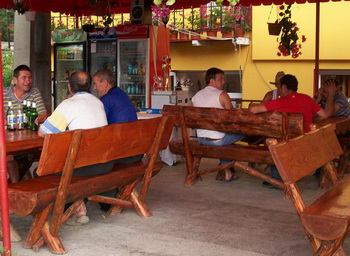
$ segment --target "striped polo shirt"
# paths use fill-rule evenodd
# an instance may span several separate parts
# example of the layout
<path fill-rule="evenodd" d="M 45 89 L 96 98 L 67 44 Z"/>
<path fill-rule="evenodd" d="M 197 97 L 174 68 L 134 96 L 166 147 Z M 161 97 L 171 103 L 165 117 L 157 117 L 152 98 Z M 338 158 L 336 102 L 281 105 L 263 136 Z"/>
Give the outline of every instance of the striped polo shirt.
<path fill-rule="evenodd" d="M 45 113 L 46 109 L 40 92 L 36 87 L 31 87 L 31 88 L 26 94 L 23 100 L 28 100 L 32 102 L 36 102 L 36 107 L 38 114 Z M 22 101 L 16 98 L 13 92 L 14 87 L 12 84 L 9 88 L 4 88 L 4 110 L 6 114 L 6 112 L 9 100 L 10 101 L 12 101 L 12 105 L 15 109 L 22 105 Z"/>

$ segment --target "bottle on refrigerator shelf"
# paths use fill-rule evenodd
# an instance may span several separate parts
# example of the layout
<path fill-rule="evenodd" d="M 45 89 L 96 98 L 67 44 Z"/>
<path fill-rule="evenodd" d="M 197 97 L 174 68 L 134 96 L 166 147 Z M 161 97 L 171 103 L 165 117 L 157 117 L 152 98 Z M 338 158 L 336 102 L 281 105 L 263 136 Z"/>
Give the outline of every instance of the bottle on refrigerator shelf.
<path fill-rule="evenodd" d="M 16 119 L 15 112 L 13 108 L 12 103 L 10 100 L 8 103 L 7 113 L 6 111 L 7 125 L 7 129 L 10 130 L 15 130 L 16 123 Z"/>
<path fill-rule="evenodd" d="M 132 75 L 133 73 L 133 65 L 129 64 L 128 67 L 128 75 Z"/>
<path fill-rule="evenodd" d="M 28 121 L 29 125 L 29 129 L 33 131 L 37 131 L 38 130 L 38 126 L 35 122 L 36 118 L 37 120 L 38 114 L 38 113 L 36 109 L 36 104 L 34 101 L 32 104 L 32 108 L 29 115 Z"/>

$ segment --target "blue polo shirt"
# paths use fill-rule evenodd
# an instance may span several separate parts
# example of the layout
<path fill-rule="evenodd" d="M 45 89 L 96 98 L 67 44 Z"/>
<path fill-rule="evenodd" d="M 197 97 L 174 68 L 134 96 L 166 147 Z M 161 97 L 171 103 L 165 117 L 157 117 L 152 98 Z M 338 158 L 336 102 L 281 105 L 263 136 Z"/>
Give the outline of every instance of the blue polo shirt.
<path fill-rule="evenodd" d="M 137 116 L 135 108 L 127 94 L 122 90 L 118 87 L 114 87 L 109 90 L 107 94 L 106 94 L 100 98 L 104 106 L 107 118 L 108 124 L 120 123 L 124 123 L 133 121 L 137 120 Z"/>

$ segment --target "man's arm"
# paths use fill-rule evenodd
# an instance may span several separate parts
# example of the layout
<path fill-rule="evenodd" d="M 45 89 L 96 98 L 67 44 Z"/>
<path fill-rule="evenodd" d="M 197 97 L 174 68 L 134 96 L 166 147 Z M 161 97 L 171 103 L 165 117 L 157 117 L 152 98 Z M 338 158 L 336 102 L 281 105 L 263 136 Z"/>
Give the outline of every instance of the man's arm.
<path fill-rule="evenodd" d="M 219 97 L 220 104 L 226 109 L 233 109 L 233 106 L 231 100 L 229 96 L 226 92 L 222 92 Z"/>
<path fill-rule="evenodd" d="M 326 110 L 325 112 L 325 110 L 321 108 L 321 110 L 319 110 L 316 114 L 320 117 L 324 119 L 329 117 L 330 116 L 327 112 Z"/>
<path fill-rule="evenodd" d="M 262 103 L 267 102 L 271 100 L 272 100 L 273 96 L 273 91 L 270 91 L 266 93 L 262 101 Z"/>
<path fill-rule="evenodd" d="M 331 80 L 326 83 L 324 88 L 327 93 L 328 91 L 328 95 L 325 106 L 325 110 L 328 115 L 328 116 L 332 116 L 339 110 L 341 106 L 337 104 L 334 104 L 334 98 L 337 92 L 337 88 L 335 82 Z"/>
<path fill-rule="evenodd" d="M 264 104 L 262 103 L 258 104 L 252 103 L 249 105 L 249 110 L 250 112 L 255 114 L 257 113 L 266 112 L 267 110 Z"/>
<path fill-rule="evenodd" d="M 38 114 L 37 121 L 38 119 L 38 124 L 44 123 L 44 122 L 47 118 L 47 113 L 45 110 L 45 112 Z"/>

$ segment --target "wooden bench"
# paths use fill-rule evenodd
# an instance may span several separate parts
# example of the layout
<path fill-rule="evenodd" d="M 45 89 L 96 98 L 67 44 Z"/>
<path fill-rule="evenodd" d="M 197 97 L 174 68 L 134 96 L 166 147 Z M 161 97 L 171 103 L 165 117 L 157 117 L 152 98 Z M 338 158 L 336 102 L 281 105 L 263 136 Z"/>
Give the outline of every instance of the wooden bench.
<path fill-rule="evenodd" d="M 261 179 L 282 188 L 284 187 L 283 183 L 274 179 L 263 173 L 249 166 L 240 163 L 239 161 L 268 164 L 273 165 L 273 161 L 267 146 L 258 143 L 257 145 L 241 144 L 236 144 L 221 146 L 208 146 L 199 144 L 197 139 L 190 139 L 188 135 L 188 128 L 195 129 L 199 128 L 219 131 L 223 132 L 240 133 L 252 136 L 282 138 L 286 139 L 297 136 L 304 133 L 304 123 L 302 114 L 290 114 L 278 112 L 277 111 L 258 114 L 252 114 L 248 110 L 242 109 L 229 110 L 212 108 L 203 108 L 183 106 L 175 106 L 165 105 L 162 111 L 163 116 L 171 115 L 175 116 L 175 126 L 181 128 L 182 139 L 171 141 L 169 145 L 171 151 L 175 154 L 186 156 L 187 174 L 185 185 L 192 185 L 197 177 L 206 174 L 223 170 L 227 168 L 234 167 L 238 169 Z M 202 157 L 210 158 L 230 160 L 234 162 L 225 165 L 221 165 L 215 168 L 199 170 L 199 165 Z"/>
<path fill-rule="evenodd" d="M 37 250 L 46 243 L 52 253 L 60 254 L 67 253 L 58 235 L 60 227 L 72 214 L 88 196 L 90 200 L 112 204 L 109 214 L 115 214 L 121 211 L 123 207 L 134 207 L 140 216 L 149 217 L 151 215 L 144 202 L 145 197 L 149 186 L 151 177 L 159 171 L 162 165 L 161 161 L 157 159 L 159 150 L 167 147 L 173 126 L 173 118 L 165 117 L 120 124 L 115 124 L 88 130 L 78 130 L 56 134 L 45 135 L 43 148 L 38 166 L 37 173 L 41 177 L 8 185 L 10 213 L 22 216 L 33 215 L 34 219 L 23 247 Z M 110 173 L 90 177 L 72 176 L 73 169 L 94 164 L 103 163 L 116 159 L 132 156 L 147 153 L 147 159 L 131 164 L 116 164 Z M 116 188 L 122 188 L 117 198 L 110 198 L 96 195 Z M 135 190 L 135 186 L 142 180 L 142 184 L 139 195 Z M 65 212 L 64 207 L 66 203 L 73 203 Z M 52 212 L 51 222 L 47 219 Z M 48 175 L 62 172 L 62 175 Z"/>
<path fill-rule="evenodd" d="M 339 181 L 335 167 L 332 160 L 342 154 L 343 152 L 332 126 L 325 126 L 315 131 L 309 132 L 302 136 L 277 144 L 275 140 L 268 140 L 269 148 L 275 163 L 286 187 L 286 192 L 290 197 L 300 217 L 301 222 L 305 229 L 306 233 L 310 240 L 313 249 L 316 255 L 345 255 L 342 246 L 345 237 L 349 231 L 350 221 L 350 176 L 346 176 L 343 180 Z M 327 191 L 310 205 L 306 205 L 303 199 L 297 184 L 299 180 L 310 174 L 325 164 L 326 171 L 332 182 L 333 187 Z"/>

